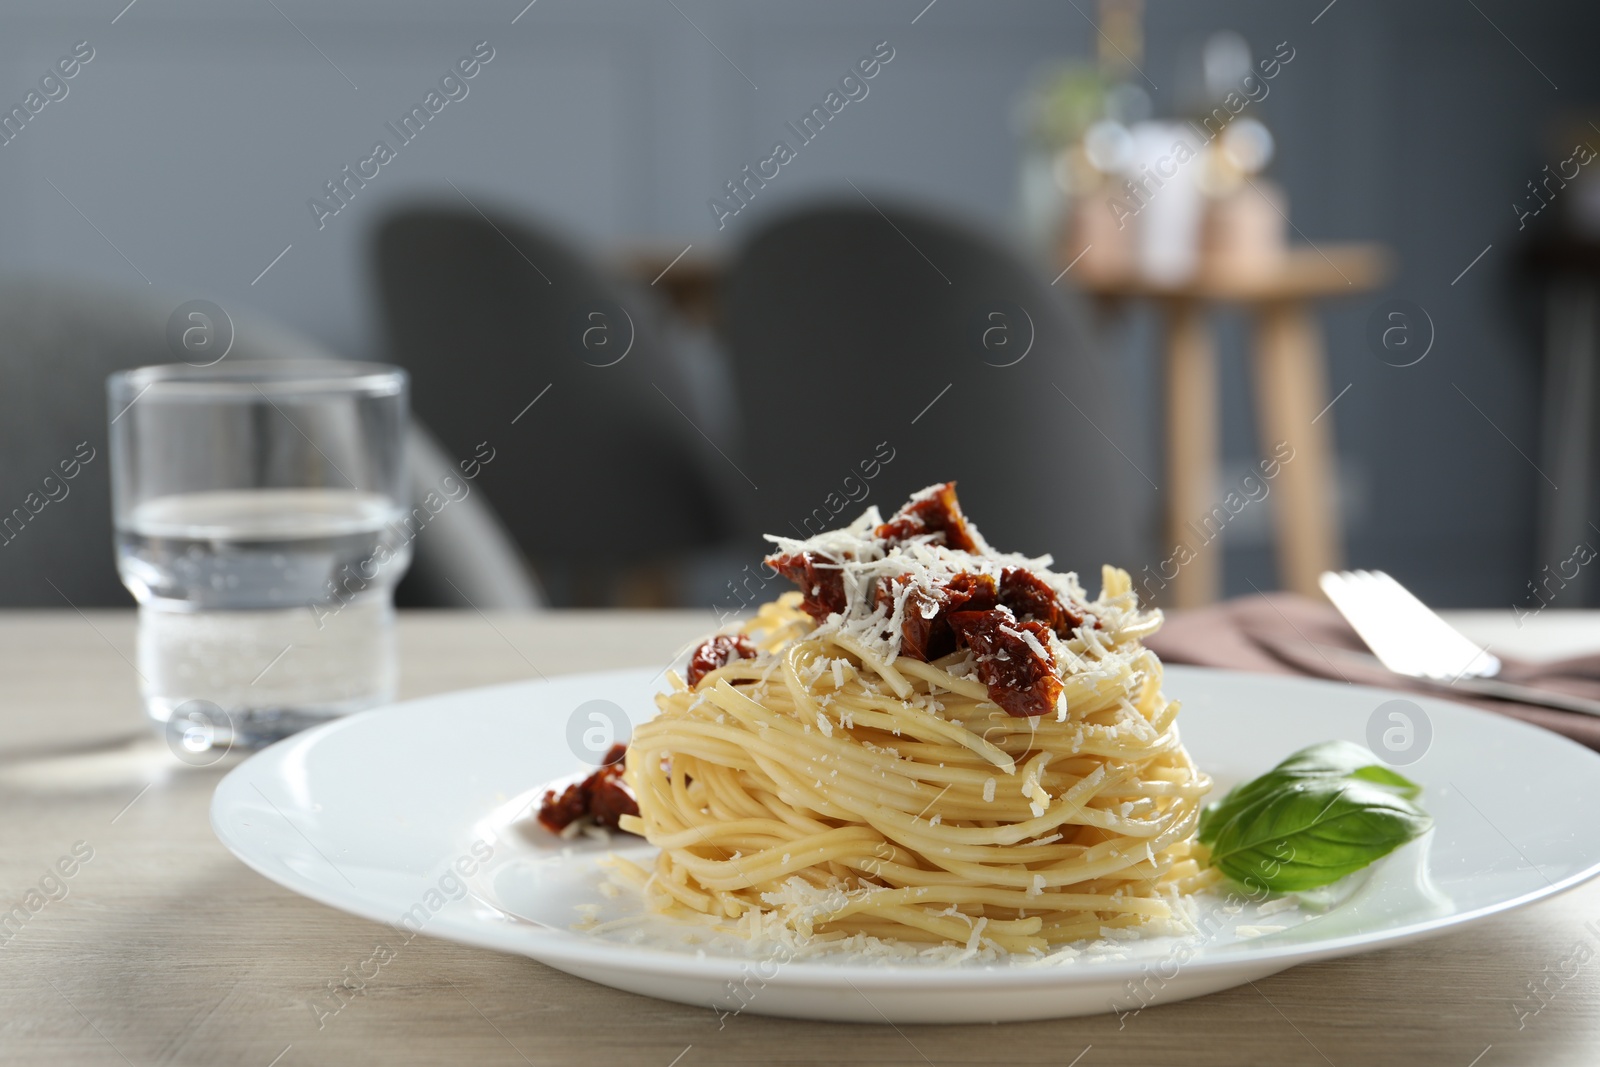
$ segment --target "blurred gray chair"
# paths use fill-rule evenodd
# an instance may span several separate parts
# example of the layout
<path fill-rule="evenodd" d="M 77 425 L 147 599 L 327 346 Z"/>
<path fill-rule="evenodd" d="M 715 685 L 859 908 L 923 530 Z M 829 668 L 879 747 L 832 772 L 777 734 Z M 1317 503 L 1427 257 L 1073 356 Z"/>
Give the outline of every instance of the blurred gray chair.
<path fill-rule="evenodd" d="M 79 607 L 123 606 L 132 602 L 117 576 L 112 545 L 105 377 L 116 370 L 177 360 L 167 338 L 168 318 L 184 300 L 167 294 L 115 291 L 74 282 L 33 279 L 0 280 L 0 517 L 23 505 L 30 493 L 43 495 L 42 479 L 51 473 L 65 490 L 0 543 L 0 606 Z M 402 585 L 408 603 L 506 609 L 537 607 L 541 595 L 501 524 L 481 495 L 473 492 L 447 508 L 415 543 L 413 567 Z M 331 356 L 311 342 L 251 315 L 230 312 L 236 338 L 226 359 L 323 359 Z M 416 423 L 408 443 L 412 495 L 418 501 L 457 466 Z M 78 476 L 61 482 L 58 463 L 77 458 Z"/>
<path fill-rule="evenodd" d="M 463 208 L 418 206 L 395 212 L 377 229 L 372 251 L 390 359 L 412 373 L 414 407 L 451 453 L 470 454 L 479 442 L 489 442 L 498 456 L 478 480 L 557 604 L 663 603 L 674 599 L 672 572 L 684 557 L 718 543 L 726 534 L 724 464 L 700 432 L 707 424 L 705 389 L 695 389 L 681 352 L 667 340 L 651 301 L 605 274 L 564 241 L 509 216 Z"/>
<path fill-rule="evenodd" d="M 1140 564 L 1148 559 L 1131 511 L 1147 483 L 1120 451 L 1130 435 L 1077 301 L 996 242 L 957 224 L 878 200 L 882 212 L 860 200 L 796 210 L 753 233 L 729 269 L 722 297 L 725 327 L 742 418 L 751 428 L 741 462 L 762 488 L 746 518 L 749 533 L 805 534 L 854 518 L 869 502 L 891 511 L 914 489 L 956 478 L 963 506 L 996 548 L 1050 554 L 1096 590 L 1100 563 Z"/>

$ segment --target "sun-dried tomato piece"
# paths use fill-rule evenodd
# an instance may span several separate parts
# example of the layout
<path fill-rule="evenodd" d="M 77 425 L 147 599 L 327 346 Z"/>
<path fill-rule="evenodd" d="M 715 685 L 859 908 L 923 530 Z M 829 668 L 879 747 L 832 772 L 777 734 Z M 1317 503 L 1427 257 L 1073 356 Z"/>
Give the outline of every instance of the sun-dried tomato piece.
<path fill-rule="evenodd" d="M 571 823 L 585 816 L 588 810 L 588 799 L 582 783 L 577 783 L 569 786 L 558 795 L 554 790 L 548 790 L 542 800 L 538 814 L 538 822 L 553 833 L 558 833 Z"/>
<path fill-rule="evenodd" d="M 934 487 L 926 494 L 912 500 L 888 521 L 875 528 L 875 536 L 892 544 L 923 535 L 943 533 L 945 547 L 974 552 L 980 551 L 980 546 L 973 534 L 957 500 L 954 482 L 946 482 Z"/>
<path fill-rule="evenodd" d="M 604 764 L 581 782 L 569 786 L 558 795 L 554 790 L 547 790 L 542 800 L 537 818 L 544 827 L 554 833 L 559 833 L 576 820 L 587 817 L 597 825 L 618 830 L 620 815 L 639 815 L 637 801 L 622 780 L 626 745 L 616 744 L 607 752 Z"/>
<path fill-rule="evenodd" d="M 986 610 L 997 606 L 997 584 L 992 576 L 962 572 L 938 589 L 913 588 L 908 594 L 901 634 L 901 655 L 925 662 L 937 659 L 955 650 L 957 646 L 956 637 L 947 620 L 949 612 Z M 891 612 L 899 587 L 910 584 L 914 579 L 908 574 L 881 581 L 875 593 L 875 604 L 887 606 Z"/>
<path fill-rule="evenodd" d="M 939 613 L 938 600 L 923 589 L 913 587 L 908 591 L 902 628 L 901 654 L 914 659 L 926 659 L 926 654 L 919 654 L 925 646 L 927 638 Z M 874 605 L 884 609 L 887 614 L 892 615 L 895 600 L 901 588 L 913 584 L 909 573 L 880 580 L 874 592 Z"/>
<path fill-rule="evenodd" d="M 941 591 L 949 611 L 969 611 L 990 610 L 997 606 L 997 587 L 995 579 L 989 575 L 962 572 L 954 576 Z"/>
<path fill-rule="evenodd" d="M 801 609 L 821 623 L 831 614 L 844 611 L 847 605 L 844 589 L 842 571 L 838 565 L 815 553 L 804 551 L 799 553 L 777 554 L 766 558 L 765 563 L 776 570 L 780 575 L 795 583 L 803 595 Z"/>
<path fill-rule="evenodd" d="M 1011 610 L 1003 606 L 991 610 L 950 613 L 948 620 L 954 631 L 975 652 L 977 677 L 987 686 L 989 698 L 1012 716 L 1034 716 L 1053 713 L 1063 688 L 1049 644 L 1050 630 L 1043 622 L 1019 622 Z"/>
<path fill-rule="evenodd" d="M 1047 583 L 1031 571 L 1021 568 L 1004 568 L 999 586 L 999 603 L 1010 608 L 1019 618 L 1036 620 L 1045 623 L 1058 635 L 1064 638 L 1070 637 L 1073 630 L 1083 625 L 1086 616 L 1067 602 Z M 1095 620 L 1094 627 L 1099 628 L 1099 622 Z"/>
<path fill-rule="evenodd" d="M 691 656 L 687 669 L 687 682 L 690 688 L 695 688 L 707 674 L 737 660 L 753 658 L 757 655 L 757 650 L 747 637 L 742 635 L 715 635 L 699 645 Z"/>
<path fill-rule="evenodd" d="M 616 775 L 595 775 L 589 793 L 589 815 L 596 824 L 611 829 L 618 829 L 621 815 L 640 815 L 640 810 L 636 800 L 621 779 L 620 764 Z"/>

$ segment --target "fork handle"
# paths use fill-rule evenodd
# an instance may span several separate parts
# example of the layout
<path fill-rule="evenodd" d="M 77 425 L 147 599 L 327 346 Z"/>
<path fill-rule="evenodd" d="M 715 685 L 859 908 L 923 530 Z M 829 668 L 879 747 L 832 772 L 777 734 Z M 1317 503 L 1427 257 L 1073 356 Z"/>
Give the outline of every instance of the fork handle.
<path fill-rule="evenodd" d="M 1600 701 L 1546 690 L 1494 678 L 1464 677 L 1451 682 L 1389 671 L 1396 676 L 1420 683 L 1443 693 L 1464 691 L 1502 699 L 1600 717 Z M 1382 667 L 1382 663 L 1372 654 L 1339 647 L 1313 644 L 1313 648 L 1323 654 Z"/>
<path fill-rule="evenodd" d="M 1442 682 L 1430 682 L 1434 686 L 1442 690 L 1458 689 L 1527 704 L 1531 704 L 1600 717 L 1600 701 L 1551 691 L 1491 678 L 1463 678 L 1454 683 Z"/>

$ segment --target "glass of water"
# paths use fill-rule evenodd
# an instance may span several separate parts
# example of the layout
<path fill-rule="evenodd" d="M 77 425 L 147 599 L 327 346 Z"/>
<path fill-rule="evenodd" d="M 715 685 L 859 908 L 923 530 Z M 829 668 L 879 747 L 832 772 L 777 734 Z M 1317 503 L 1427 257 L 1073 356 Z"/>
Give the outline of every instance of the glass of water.
<path fill-rule="evenodd" d="M 114 374 L 108 381 L 114 524 L 119 575 L 139 603 L 138 663 L 145 709 L 180 753 L 261 746 L 323 720 L 390 701 L 397 681 L 392 590 L 411 560 L 404 461 L 408 382 L 404 370 L 379 364 L 288 360 L 146 367 Z"/>

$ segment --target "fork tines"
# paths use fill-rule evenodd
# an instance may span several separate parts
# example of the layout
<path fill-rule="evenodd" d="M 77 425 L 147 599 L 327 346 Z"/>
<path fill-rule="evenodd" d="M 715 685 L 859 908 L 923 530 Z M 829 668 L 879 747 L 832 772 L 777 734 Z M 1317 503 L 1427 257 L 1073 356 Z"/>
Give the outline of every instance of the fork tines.
<path fill-rule="evenodd" d="M 1323 591 L 1380 660 L 1391 671 L 1408 676 L 1453 681 L 1461 678 L 1493 677 L 1501 668 L 1499 659 L 1468 640 L 1389 575 L 1381 571 L 1324 572 L 1318 581 Z"/>

